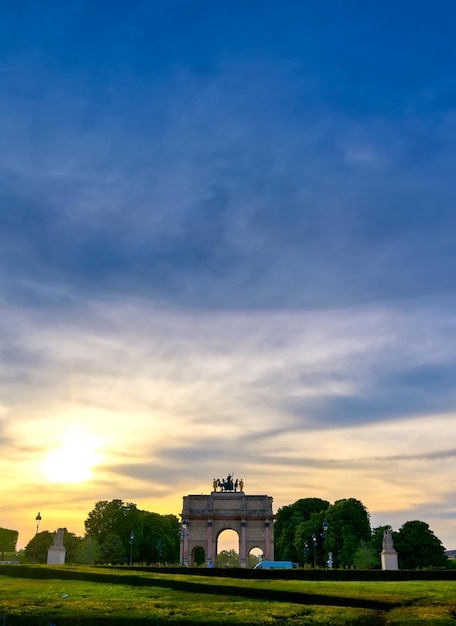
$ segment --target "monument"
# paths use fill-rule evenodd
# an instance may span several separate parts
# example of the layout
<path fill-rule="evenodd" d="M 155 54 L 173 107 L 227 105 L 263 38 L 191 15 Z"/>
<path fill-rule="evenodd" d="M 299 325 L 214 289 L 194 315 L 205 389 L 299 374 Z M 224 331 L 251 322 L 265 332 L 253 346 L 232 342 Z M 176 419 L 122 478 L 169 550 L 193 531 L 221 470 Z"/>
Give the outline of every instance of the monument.
<path fill-rule="evenodd" d="M 233 474 L 229 474 L 226 479 L 213 479 L 211 494 L 189 495 L 183 497 L 181 541 L 181 564 L 186 567 L 195 565 L 195 555 L 198 550 L 204 550 L 206 566 L 216 562 L 218 537 L 225 530 L 234 530 L 239 536 L 239 546 L 240 566 L 245 569 L 248 565 L 248 555 L 253 548 L 262 549 L 264 560 L 274 560 L 274 553 L 272 497 L 265 495 L 245 495 L 243 479 L 234 479 Z"/>
<path fill-rule="evenodd" d="M 391 530 L 385 530 L 383 536 L 383 548 L 381 554 L 381 558 L 382 570 L 398 570 L 398 562 L 397 553 L 394 546 Z"/>
<path fill-rule="evenodd" d="M 48 550 L 47 564 L 56 565 L 61 565 L 65 564 L 66 549 L 63 544 L 64 532 L 64 528 L 58 528 L 52 544 Z"/>

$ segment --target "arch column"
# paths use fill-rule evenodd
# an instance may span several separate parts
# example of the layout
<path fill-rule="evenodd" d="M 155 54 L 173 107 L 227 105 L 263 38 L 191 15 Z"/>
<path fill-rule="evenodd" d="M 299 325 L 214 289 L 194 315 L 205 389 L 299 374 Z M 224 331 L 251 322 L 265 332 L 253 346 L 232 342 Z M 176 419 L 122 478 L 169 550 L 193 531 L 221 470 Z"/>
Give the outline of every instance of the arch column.
<path fill-rule="evenodd" d="M 272 540 L 271 533 L 270 520 L 266 519 L 264 523 L 265 527 L 265 549 L 266 547 L 265 556 L 265 560 L 273 560 Z"/>
<path fill-rule="evenodd" d="M 215 560 L 213 552 L 214 552 L 213 529 L 212 519 L 207 519 L 207 536 L 206 559 L 206 566 L 211 560 L 213 564 Z"/>
<path fill-rule="evenodd" d="M 248 565 L 248 560 L 246 552 L 246 529 L 247 523 L 244 518 L 241 522 L 241 526 L 240 549 L 240 566 L 245 569 Z"/>

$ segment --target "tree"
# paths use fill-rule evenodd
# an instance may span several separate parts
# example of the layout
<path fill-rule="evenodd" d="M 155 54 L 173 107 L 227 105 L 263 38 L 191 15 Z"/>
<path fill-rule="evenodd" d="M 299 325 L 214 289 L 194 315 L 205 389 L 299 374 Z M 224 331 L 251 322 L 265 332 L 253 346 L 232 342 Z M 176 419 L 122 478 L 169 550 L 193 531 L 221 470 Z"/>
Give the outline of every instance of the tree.
<path fill-rule="evenodd" d="M 172 514 L 162 516 L 166 523 L 164 527 L 164 542 L 163 561 L 169 563 L 178 563 L 180 556 L 180 543 L 179 539 L 180 527 L 180 521 L 176 516 Z"/>
<path fill-rule="evenodd" d="M 303 562 L 304 546 L 307 530 L 301 525 L 309 521 L 314 515 L 326 510 L 330 502 L 317 498 L 305 498 L 297 501 L 293 504 L 280 508 L 277 513 L 274 528 L 274 552 L 277 560 L 290 560 L 294 562 Z M 308 536 L 311 537 L 313 530 Z"/>
<path fill-rule="evenodd" d="M 24 555 L 27 561 L 39 563 L 47 563 L 48 550 L 53 543 L 56 532 L 43 531 L 34 536 L 27 545 L 24 551 Z M 75 562 L 75 556 L 82 539 L 64 528 L 64 533 L 63 544 L 66 551 L 65 556 L 65 561 L 68 563 Z"/>
<path fill-rule="evenodd" d="M 100 547 L 96 539 L 89 537 L 85 537 L 80 543 L 77 548 L 74 555 L 74 562 L 80 564 L 92 564 L 97 563 L 100 559 Z"/>
<path fill-rule="evenodd" d="M 43 531 L 36 534 L 29 542 L 25 548 L 24 553 L 26 560 L 33 563 L 47 563 L 47 558 L 48 550 L 52 544 L 55 534 L 48 531 Z"/>
<path fill-rule="evenodd" d="M 248 557 L 248 568 L 251 569 L 255 567 L 262 559 L 254 554 L 249 554 Z"/>
<path fill-rule="evenodd" d="M 117 534 L 111 533 L 107 535 L 100 547 L 100 558 L 103 563 L 122 564 L 126 562 L 126 552 L 121 538 Z"/>
<path fill-rule="evenodd" d="M 130 555 L 131 550 L 133 562 L 160 563 L 179 563 L 179 536 L 180 524 L 178 518 L 174 515 L 161 515 L 138 509 L 135 503 L 125 503 L 120 499 L 109 501 L 98 501 L 86 520 L 85 519 L 86 538 L 95 539 L 101 547 L 110 534 L 115 534 L 121 539 L 125 555 Z M 133 530 L 134 538 L 132 545 L 130 541 L 130 537 Z"/>
<path fill-rule="evenodd" d="M 180 526 L 178 518 L 173 515 L 161 515 L 157 513 L 142 511 L 141 527 L 142 531 L 135 542 L 133 555 L 135 560 L 148 563 L 175 563 L 179 562 L 179 553 L 180 549 L 179 538 L 179 532 Z"/>
<path fill-rule="evenodd" d="M 362 541 L 369 543 L 371 539 L 371 531 L 368 511 L 359 500 L 352 498 L 337 501 L 329 507 L 326 516 L 329 526 L 325 543 L 326 552 L 332 552 L 334 560 L 334 567 L 352 567 L 354 564 L 354 557 Z"/>
<path fill-rule="evenodd" d="M 65 559 L 65 563 L 74 563 L 76 558 L 76 554 L 79 547 L 82 542 L 82 538 L 77 536 L 73 533 L 64 528 L 64 535 L 63 544 L 66 550 Z"/>
<path fill-rule="evenodd" d="M 326 510 L 312 513 L 309 519 L 303 522 L 296 528 L 294 544 L 297 550 L 297 554 L 302 555 L 302 560 L 305 565 L 313 563 L 322 567 L 326 562 L 327 557 L 326 550 L 326 536 L 323 530 L 323 525 L 326 518 Z"/>
<path fill-rule="evenodd" d="M 4 528 L 0 528 L 0 542 L 1 560 L 4 560 L 4 552 L 15 553 L 16 551 L 17 541 L 19 532 L 15 530 L 11 530 Z"/>
<path fill-rule="evenodd" d="M 359 545 L 353 557 L 353 566 L 359 569 L 373 569 L 378 563 L 378 559 L 376 554 L 375 554 L 371 544 L 365 540 L 361 540 Z"/>
<path fill-rule="evenodd" d="M 414 520 L 405 523 L 398 532 L 393 533 L 393 539 L 395 548 L 398 553 L 398 560 L 400 569 L 410 569 L 436 567 L 445 567 L 448 561 L 443 545 L 430 529 L 428 524 L 422 521 Z"/>
<path fill-rule="evenodd" d="M 239 554 L 233 549 L 228 550 L 222 550 L 217 556 L 217 567 L 239 567 Z"/>
<path fill-rule="evenodd" d="M 141 511 L 138 510 L 136 504 L 130 503 L 124 503 L 121 499 L 117 499 L 110 501 L 98 501 L 93 510 L 89 512 L 88 517 L 85 521 L 86 537 L 90 537 L 96 540 L 101 546 L 110 534 L 115 534 L 121 539 L 125 553 L 129 553 L 129 544 L 131 531 L 135 531 L 135 537 L 140 537 L 141 531 Z"/>

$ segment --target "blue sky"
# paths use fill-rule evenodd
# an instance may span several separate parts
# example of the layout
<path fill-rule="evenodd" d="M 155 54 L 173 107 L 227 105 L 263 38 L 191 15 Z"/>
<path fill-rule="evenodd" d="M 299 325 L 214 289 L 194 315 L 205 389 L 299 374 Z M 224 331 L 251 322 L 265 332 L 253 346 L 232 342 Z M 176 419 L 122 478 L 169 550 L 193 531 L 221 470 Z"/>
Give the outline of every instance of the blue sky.
<path fill-rule="evenodd" d="M 389 522 L 395 529 L 412 518 L 428 522 L 447 548 L 455 548 L 454 464 L 456 344 L 455 192 L 453 180 L 456 152 L 455 13 L 453 2 L 155 0 L 130 2 L 23 2 L 4 2 L 0 23 L 0 447 L 2 475 L 11 476 L 0 489 L 5 508 L 0 525 L 20 530 L 23 545 L 32 533 L 38 509 L 50 531 L 61 525 L 81 534 L 86 515 L 98 499 L 123 498 L 151 511 L 180 513 L 183 495 L 210 490 L 213 478 L 233 472 L 244 479 L 246 492 L 273 495 L 275 509 L 303 497 L 359 498 L 368 508 L 373 526 Z M 82 469 L 76 477 L 64 465 L 65 458 Z"/>

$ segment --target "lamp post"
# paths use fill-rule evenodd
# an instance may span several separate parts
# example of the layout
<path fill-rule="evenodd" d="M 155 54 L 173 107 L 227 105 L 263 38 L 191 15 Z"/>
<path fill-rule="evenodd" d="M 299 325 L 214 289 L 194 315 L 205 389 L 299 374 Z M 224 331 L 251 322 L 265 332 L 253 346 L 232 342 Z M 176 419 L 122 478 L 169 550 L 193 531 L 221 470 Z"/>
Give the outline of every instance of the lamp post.
<path fill-rule="evenodd" d="M 35 519 L 36 525 L 35 537 L 36 537 L 39 531 L 39 526 L 42 518 L 40 514 L 40 512 L 39 511 Z M 32 562 L 36 564 L 37 554 L 37 547 L 36 542 L 33 547 Z"/>
<path fill-rule="evenodd" d="M 130 536 L 130 542 L 129 540 L 130 546 L 130 566 L 132 565 L 133 559 L 133 546 L 135 535 L 134 531 L 131 531 Z"/>
<path fill-rule="evenodd" d="M 328 522 L 325 520 L 322 525 L 323 531 L 323 532 L 319 534 L 319 536 L 323 541 L 323 545 L 325 545 L 326 538 L 326 534 L 328 530 L 329 526 Z M 318 543 L 318 537 L 316 533 L 313 533 L 312 538 L 313 543 L 314 559 L 314 565 L 313 563 L 314 569 L 316 566 L 316 550 Z"/>
<path fill-rule="evenodd" d="M 325 565 L 327 565 L 326 554 L 326 538 L 327 538 L 326 534 L 328 530 L 329 526 L 328 522 L 325 519 L 322 525 L 323 529 L 323 533 L 321 535 L 323 542 L 325 557 Z"/>
<path fill-rule="evenodd" d="M 314 532 L 312 536 L 313 546 L 313 557 L 314 555 L 313 562 L 313 567 L 316 568 L 316 549 L 318 540 L 316 535 Z"/>
<path fill-rule="evenodd" d="M 181 536 L 181 564 L 184 568 L 184 566 L 188 565 L 188 537 L 189 533 L 188 528 L 188 522 L 185 518 L 182 521 L 180 536 Z"/>
<path fill-rule="evenodd" d="M 39 511 L 35 519 L 36 523 L 36 534 L 38 534 L 39 530 L 39 526 L 42 518 L 40 514 L 40 512 Z"/>
<path fill-rule="evenodd" d="M 309 549 L 307 541 L 304 544 L 304 566 L 307 567 Z"/>

